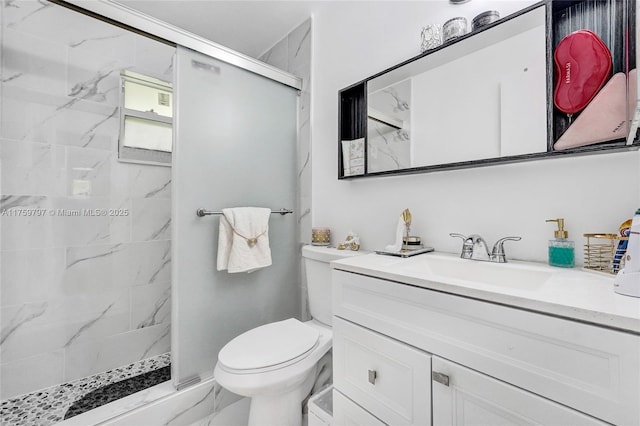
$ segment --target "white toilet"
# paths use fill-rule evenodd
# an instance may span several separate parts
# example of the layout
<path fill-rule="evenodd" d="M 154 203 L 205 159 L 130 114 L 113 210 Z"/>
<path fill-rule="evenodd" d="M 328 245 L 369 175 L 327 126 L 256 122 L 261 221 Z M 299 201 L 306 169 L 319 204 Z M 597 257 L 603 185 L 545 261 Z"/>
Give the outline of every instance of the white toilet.
<path fill-rule="evenodd" d="M 328 262 L 359 254 L 349 250 L 339 250 L 322 246 L 303 246 L 302 253 L 306 271 L 310 313 L 313 319 L 304 323 L 294 318 L 267 324 L 248 331 L 236 337 L 223 347 L 219 353 L 214 375 L 220 385 L 237 394 L 251 398 L 249 425 L 259 425 L 300 426 L 302 418 L 302 402 L 309 394 L 316 378 L 317 363 L 332 347 L 331 269 Z"/>

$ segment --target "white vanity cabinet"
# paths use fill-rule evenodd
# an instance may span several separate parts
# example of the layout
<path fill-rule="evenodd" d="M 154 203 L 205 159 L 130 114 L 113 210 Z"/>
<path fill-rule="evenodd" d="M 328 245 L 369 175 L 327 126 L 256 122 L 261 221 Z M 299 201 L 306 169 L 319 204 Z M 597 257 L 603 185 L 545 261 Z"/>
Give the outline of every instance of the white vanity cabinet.
<path fill-rule="evenodd" d="M 389 425 L 454 425 L 544 424 L 553 425 L 582 425 L 601 424 L 640 425 L 640 338 L 638 334 L 445 292 L 347 271 L 333 269 L 334 345 L 334 393 L 347 404 L 338 403 L 334 410 L 334 426 L 357 424 L 355 413 Z M 348 405 L 351 415 L 346 417 L 343 405 Z"/>

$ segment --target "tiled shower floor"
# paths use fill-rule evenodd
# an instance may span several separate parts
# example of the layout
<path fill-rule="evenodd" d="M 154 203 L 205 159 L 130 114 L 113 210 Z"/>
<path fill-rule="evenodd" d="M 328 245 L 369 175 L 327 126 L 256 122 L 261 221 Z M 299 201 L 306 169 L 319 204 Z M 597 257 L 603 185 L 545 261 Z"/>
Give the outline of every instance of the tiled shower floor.
<path fill-rule="evenodd" d="M 79 401 L 70 414 L 77 414 L 83 409 L 90 409 L 106 403 L 125 395 L 133 388 L 140 390 L 137 386 L 127 379 L 157 370 L 170 365 L 170 354 L 166 353 L 155 357 L 146 359 L 129 365 L 105 372 L 2 401 L 0 408 L 0 421 L 2 426 L 48 426 L 63 420 L 68 410 L 75 402 Z M 166 369 L 153 374 L 140 377 L 140 381 L 146 381 L 150 387 L 155 384 L 155 379 L 166 377 Z M 100 388 L 104 389 L 83 399 L 87 395 Z M 120 385 L 104 387 L 121 381 Z"/>

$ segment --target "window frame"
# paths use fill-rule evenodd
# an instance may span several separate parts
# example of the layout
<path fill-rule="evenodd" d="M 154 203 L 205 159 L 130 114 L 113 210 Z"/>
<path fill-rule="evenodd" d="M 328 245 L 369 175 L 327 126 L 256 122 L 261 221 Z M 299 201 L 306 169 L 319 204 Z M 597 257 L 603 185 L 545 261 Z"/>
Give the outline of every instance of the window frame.
<path fill-rule="evenodd" d="M 152 75 L 146 74 L 131 70 L 123 70 L 120 74 L 120 101 L 119 105 L 120 113 L 120 129 L 118 143 L 118 161 L 126 163 L 133 163 L 164 166 L 171 167 L 173 146 L 173 117 L 168 117 L 155 113 L 125 107 L 126 94 L 125 87 L 125 82 L 133 83 L 164 91 L 170 92 L 173 98 L 173 87 L 171 83 Z M 155 150 L 129 146 L 125 144 L 125 122 L 127 117 L 131 117 L 150 122 L 167 124 L 171 125 L 172 131 L 172 151 Z M 172 109 L 174 103 L 172 98 Z M 172 116 L 175 112 L 176 111 L 172 111 Z"/>

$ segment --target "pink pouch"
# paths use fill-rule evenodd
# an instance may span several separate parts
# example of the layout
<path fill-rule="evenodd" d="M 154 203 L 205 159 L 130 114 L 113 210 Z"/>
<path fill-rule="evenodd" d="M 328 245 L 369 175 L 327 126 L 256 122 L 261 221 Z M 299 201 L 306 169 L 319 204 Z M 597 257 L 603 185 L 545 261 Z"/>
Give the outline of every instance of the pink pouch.
<path fill-rule="evenodd" d="M 627 117 L 627 111 L 634 111 L 637 86 L 637 70 L 633 69 L 629 74 L 628 84 L 624 73 L 617 73 L 612 77 L 554 145 L 554 150 L 563 150 L 627 137 L 627 127 L 625 123 L 631 117 Z M 627 90 L 631 96 L 627 97 Z"/>
<path fill-rule="evenodd" d="M 567 114 L 574 114 L 586 107 L 610 76 L 612 68 L 612 58 L 609 49 L 596 34 L 588 30 L 579 30 L 568 35 L 560 41 L 554 52 L 554 56 L 557 72 L 557 79 L 554 94 L 554 103 L 559 110 Z"/>

